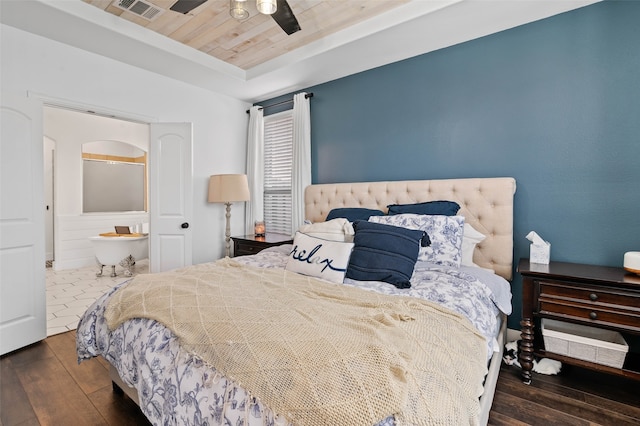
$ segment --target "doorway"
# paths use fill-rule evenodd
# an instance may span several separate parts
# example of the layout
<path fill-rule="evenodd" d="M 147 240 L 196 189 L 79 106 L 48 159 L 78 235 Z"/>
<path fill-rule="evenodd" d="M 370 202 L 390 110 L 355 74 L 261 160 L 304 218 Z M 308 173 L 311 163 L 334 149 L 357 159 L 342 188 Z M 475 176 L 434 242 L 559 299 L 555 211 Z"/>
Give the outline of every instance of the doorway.
<path fill-rule="evenodd" d="M 46 247 L 47 261 L 52 261 L 53 269 L 57 271 L 87 267 L 96 264 L 89 238 L 107 232 L 112 232 L 115 225 L 132 227 L 137 224 L 149 222 L 147 195 L 147 154 L 149 147 L 149 124 L 124 120 L 112 117 L 52 106 L 44 106 L 43 111 L 45 202 L 45 241 L 50 244 Z M 141 181 L 127 186 L 127 179 L 114 179 L 106 175 L 101 181 L 106 184 L 88 193 L 84 192 L 85 187 L 96 179 L 95 174 L 92 181 L 87 181 L 85 163 L 104 166 L 100 172 L 109 173 L 109 169 L 127 166 L 143 170 L 139 174 Z M 139 191 L 141 199 L 139 203 L 120 205 L 121 200 L 129 199 L 134 187 L 143 189 Z M 87 208 L 86 201 L 90 198 L 95 202 L 104 199 L 103 208 Z M 52 196 L 47 199 L 47 191 Z M 119 208 L 110 208 L 116 204 Z"/>
<path fill-rule="evenodd" d="M 149 125 L 57 107 L 43 106 L 43 164 L 45 225 L 47 336 L 74 329 L 85 309 L 110 288 L 127 279 L 121 266 L 115 265 L 116 277 L 110 277 L 108 273 L 98 278 L 94 249 L 89 238 L 112 231 L 116 225 L 131 226 L 140 223 L 149 223 L 147 196 L 147 154 L 149 142 Z M 148 259 L 139 259 L 131 270 L 134 274 L 148 272 Z M 136 169 L 136 175 L 127 175 L 128 167 Z M 139 200 L 129 203 L 132 198 L 134 193 Z M 127 182 L 131 178 L 137 178 L 136 182 Z"/>
<path fill-rule="evenodd" d="M 0 325 L 0 354 L 4 354 L 46 338 L 46 308 L 44 226 L 43 127 L 47 124 L 47 132 L 55 143 L 54 194 L 55 200 L 54 237 L 55 263 L 56 267 L 69 247 L 59 245 L 60 235 L 69 225 L 68 216 L 73 221 L 82 216 L 85 220 L 91 216 L 80 214 L 81 196 L 81 174 L 77 172 L 78 166 L 67 168 L 59 160 L 65 157 L 62 151 L 78 154 L 81 149 L 71 149 L 57 137 L 51 137 L 50 121 L 44 118 L 45 103 L 53 109 L 68 102 L 42 96 L 22 96 L 3 90 L 0 111 L 2 116 L 1 165 L 3 199 L 11 202 L 4 203 L 0 218 L 3 222 L 4 230 L 0 255 L 2 276 L 0 287 L 3 321 Z M 149 126 L 150 136 L 146 140 L 150 147 L 149 209 L 158 217 L 150 219 L 150 247 L 161 247 L 160 253 L 181 253 L 178 266 L 191 265 L 192 228 L 179 226 L 191 222 L 193 209 L 192 123 L 157 123 L 151 118 L 118 112 L 114 115 L 128 117 L 138 123 L 144 122 Z M 161 259 L 156 262 L 154 273 L 169 269 L 177 261 L 175 255 L 166 262 Z M 71 250 L 88 254 L 91 259 L 91 249 Z M 75 241 L 86 242 L 87 238 L 80 234 Z M 174 223 L 160 220 L 175 218 Z M 105 226 L 113 227 L 113 221 L 108 221 Z M 178 218 L 174 213 L 177 209 L 181 213 Z M 177 176 L 181 184 L 174 184 Z M 155 228 L 154 221 L 162 225 Z M 157 257 L 151 254 L 151 261 Z"/>

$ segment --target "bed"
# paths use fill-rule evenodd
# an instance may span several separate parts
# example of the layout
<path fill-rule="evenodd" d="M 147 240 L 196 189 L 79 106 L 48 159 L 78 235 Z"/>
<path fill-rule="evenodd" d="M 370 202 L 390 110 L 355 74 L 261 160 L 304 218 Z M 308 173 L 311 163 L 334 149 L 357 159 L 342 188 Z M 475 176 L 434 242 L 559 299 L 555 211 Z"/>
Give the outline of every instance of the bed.
<path fill-rule="evenodd" d="M 101 355 L 110 363 L 114 390 L 122 390 L 135 400 L 153 424 L 232 424 L 255 425 L 296 424 L 362 424 L 364 418 L 377 419 L 366 424 L 434 424 L 442 420 L 442 414 L 423 415 L 443 404 L 460 416 L 468 424 L 486 424 L 499 371 L 511 298 L 508 281 L 512 278 L 514 178 L 475 178 L 415 181 L 371 182 L 312 185 L 305 190 L 305 213 L 310 224 L 322 224 L 334 209 L 348 208 L 386 211 L 389 205 L 403 206 L 441 200 L 457 203 L 460 208 L 456 215 L 484 237 L 472 246 L 472 265 L 462 266 L 416 261 L 408 289 L 382 282 L 347 278 L 338 285 L 297 273 L 286 267 L 305 241 L 297 235 L 293 245 L 275 247 L 254 255 L 193 266 L 173 273 L 142 275 L 108 292 L 88 309 L 77 327 L 78 361 Z M 285 397 L 275 392 L 298 381 L 290 370 L 283 370 L 282 364 L 294 364 L 289 357 L 262 358 L 262 337 L 238 357 L 237 336 L 209 336 L 208 328 L 189 344 L 179 326 L 204 312 L 207 299 L 216 311 L 227 311 L 232 327 L 250 335 L 255 328 L 277 329 L 287 347 L 297 345 L 290 335 L 318 335 L 318 340 L 296 347 L 295 359 L 307 359 L 302 374 L 317 387 Z M 189 303 L 201 305 L 171 323 L 178 331 L 165 327 L 147 306 L 164 299 L 177 306 L 177 286 L 163 294 L 158 281 L 178 279 L 200 283 L 205 277 L 217 286 L 221 276 L 231 276 L 236 288 L 218 287 L 210 294 L 190 295 Z M 371 322 L 382 323 L 395 340 L 401 334 L 410 336 L 409 342 L 393 340 L 393 345 L 373 346 L 367 334 Z M 340 306 L 326 321 L 326 327 L 302 328 L 283 329 L 288 324 L 304 323 L 313 311 L 333 310 L 336 303 Z M 338 363 L 333 357 L 326 361 L 318 354 L 331 346 L 339 357 L 352 352 L 359 355 L 340 364 L 341 371 L 325 378 L 317 372 Z M 398 218 L 412 218 L 412 214 L 400 214 L 395 218 L 380 218 L 353 222 L 356 235 L 369 227 L 399 225 Z M 368 321 L 348 322 L 339 315 L 359 315 L 361 307 L 377 309 Z M 365 363 L 369 353 L 376 353 L 374 364 L 384 361 L 385 374 L 371 374 L 370 365 Z M 236 359 L 256 357 L 264 371 L 256 372 L 253 365 L 236 367 Z M 422 316 L 432 318 L 451 333 L 437 333 L 431 323 L 422 324 Z M 331 409 L 307 406 L 309 399 L 328 401 Z M 221 351 L 230 357 L 225 365 L 213 365 Z M 286 280 L 285 293 L 280 292 L 272 280 Z M 240 311 L 244 310 L 259 317 L 237 320 Z M 144 287 L 137 299 L 127 299 L 135 287 Z M 423 340 L 414 338 L 432 326 L 434 330 Z M 292 312 L 287 311 L 299 301 L 309 304 Z M 436 393 L 428 382 L 442 380 Z M 356 308 L 346 303 L 355 297 L 360 303 Z M 357 334 L 342 334 L 342 329 L 355 329 Z M 340 341 L 350 349 L 335 349 Z M 413 413 L 405 405 L 420 405 Z M 355 376 L 356 385 L 342 378 Z M 312 292 L 315 299 L 300 301 Z M 113 312 L 122 314 L 114 324 Z M 298 261 L 311 259 L 306 256 L 298 254 Z M 303 351 L 313 352 L 312 356 L 300 356 Z M 214 306 L 224 298 L 226 306 Z M 452 289 L 445 287 L 444 282 L 454 283 Z M 348 247 L 344 241 L 335 251 Z M 376 327 L 371 338 L 381 334 Z M 339 396 L 327 397 L 337 389 Z M 463 362 L 458 362 L 462 356 L 471 357 Z M 367 351 L 355 346 L 359 341 Z M 433 349 L 433 360 L 426 360 Z M 247 320 L 252 328 L 243 328 Z M 394 412 L 399 403 L 404 408 Z M 460 390 L 457 382 L 466 383 Z"/>

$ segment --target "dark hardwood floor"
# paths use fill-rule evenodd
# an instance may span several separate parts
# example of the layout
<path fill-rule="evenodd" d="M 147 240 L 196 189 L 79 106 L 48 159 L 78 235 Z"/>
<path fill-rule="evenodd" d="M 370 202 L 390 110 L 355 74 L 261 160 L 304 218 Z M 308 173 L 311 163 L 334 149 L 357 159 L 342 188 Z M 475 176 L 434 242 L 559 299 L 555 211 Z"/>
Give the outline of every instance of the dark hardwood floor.
<path fill-rule="evenodd" d="M 568 365 L 564 365 L 560 374 L 556 376 L 550 376 L 533 373 L 532 385 L 524 385 L 521 381 L 519 368 L 503 365 L 501 370 L 489 420 L 489 425 L 521 425 L 526 424 L 550 426 L 557 425 L 640 425 L 640 382 L 626 378 L 610 375 Z"/>
<path fill-rule="evenodd" d="M 50 337 L 41 342 L 2 357 L 0 361 L 0 426 L 33 425 L 145 425 L 149 424 L 136 405 L 128 398 L 113 393 L 108 373 L 108 365 L 103 359 L 94 359 L 78 365 L 75 353 L 75 331 Z M 518 368 L 503 365 L 489 421 L 489 425 L 640 425 L 640 382 L 566 366 L 558 377 L 534 374 L 533 384 L 527 386 L 521 383 Z"/>
<path fill-rule="evenodd" d="M 4 356 L 0 360 L 1 369 L 0 382 L 0 426 L 33 425 L 69 426 L 102 425 L 148 425 L 149 423 L 134 402 L 128 398 L 113 394 L 108 371 L 108 363 L 101 358 L 95 358 L 78 365 L 75 350 L 75 330 L 47 338 L 43 341 Z"/>

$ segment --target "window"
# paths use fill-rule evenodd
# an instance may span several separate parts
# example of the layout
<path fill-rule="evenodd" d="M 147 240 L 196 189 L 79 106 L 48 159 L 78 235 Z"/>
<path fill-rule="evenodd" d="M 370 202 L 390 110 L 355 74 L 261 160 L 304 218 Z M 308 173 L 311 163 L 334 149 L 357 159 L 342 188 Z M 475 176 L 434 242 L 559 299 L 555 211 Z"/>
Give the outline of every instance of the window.
<path fill-rule="evenodd" d="M 293 112 L 291 110 L 264 117 L 264 216 L 266 228 L 270 232 L 280 233 L 291 235 L 292 231 L 291 219 L 292 211 L 292 184 L 291 180 L 292 168 Z"/>

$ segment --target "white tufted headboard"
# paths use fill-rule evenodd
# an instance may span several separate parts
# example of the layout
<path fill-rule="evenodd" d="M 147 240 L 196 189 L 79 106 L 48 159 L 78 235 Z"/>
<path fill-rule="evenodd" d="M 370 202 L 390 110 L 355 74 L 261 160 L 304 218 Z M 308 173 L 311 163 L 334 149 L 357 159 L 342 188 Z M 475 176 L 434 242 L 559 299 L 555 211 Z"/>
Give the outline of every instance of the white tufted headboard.
<path fill-rule="evenodd" d="M 388 204 L 405 204 L 441 200 L 456 201 L 461 207 L 459 214 L 465 217 L 465 221 L 487 237 L 484 241 L 477 246 L 474 255 L 474 262 L 480 266 L 493 269 L 497 274 L 509 280 L 512 278 L 513 248 L 513 204 L 516 185 L 514 178 L 478 178 L 406 181 L 370 182 L 326 184 L 311 185 L 305 189 L 305 211 L 306 219 L 316 222 L 323 222 L 331 209 L 341 207 L 360 207 L 383 210 L 386 214 Z"/>

